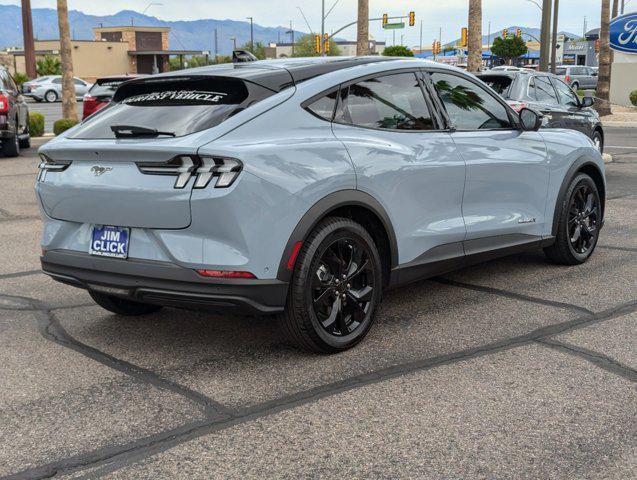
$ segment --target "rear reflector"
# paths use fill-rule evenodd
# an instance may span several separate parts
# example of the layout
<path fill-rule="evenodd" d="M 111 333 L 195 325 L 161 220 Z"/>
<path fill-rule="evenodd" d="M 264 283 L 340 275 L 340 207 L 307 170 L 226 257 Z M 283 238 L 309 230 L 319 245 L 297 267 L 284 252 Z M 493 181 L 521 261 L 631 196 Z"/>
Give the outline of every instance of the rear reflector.
<path fill-rule="evenodd" d="M 302 244 L 302 242 L 298 241 L 294 246 L 293 250 L 289 258 L 287 265 L 287 270 L 292 270 Z"/>
<path fill-rule="evenodd" d="M 239 271 L 225 271 L 217 270 L 197 269 L 196 272 L 200 275 L 205 277 L 218 278 L 231 278 L 238 279 L 236 278 L 249 279 L 257 279 L 251 272 Z"/>

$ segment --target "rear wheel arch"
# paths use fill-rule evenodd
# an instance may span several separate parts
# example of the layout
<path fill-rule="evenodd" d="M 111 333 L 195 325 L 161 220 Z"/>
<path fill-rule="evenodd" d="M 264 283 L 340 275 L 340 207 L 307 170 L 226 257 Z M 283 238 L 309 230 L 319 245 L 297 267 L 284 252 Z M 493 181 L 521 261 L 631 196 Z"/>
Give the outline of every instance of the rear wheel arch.
<path fill-rule="evenodd" d="M 571 165 L 561 184 L 553 214 L 551 235 L 555 237 L 557 234 L 560 208 L 565 199 L 566 192 L 573 178 L 580 173 L 584 173 L 591 177 L 597 188 L 600 198 L 602 215 L 602 222 L 604 217 L 606 192 L 604 177 L 599 167 L 591 160 L 585 157 L 582 157 Z"/>
<path fill-rule="evenodd" d="M 391 270 L 398 262 L 398 253 L 396 236 L 390 219 L 386 211 L 376 199 L 367 193 L 357 190 L 343 190 L 333 193 L 320 200 L 310 208 L 298 223 L 288 241 L 279 265 L 277 279 L 284 281 L 289 281 L 293 270 L 288 270 L 287 265 L 296 244 L 305 240 L 315 227 L 324 219 L 330 217 L 348 218 L 362 225 L 372 237 L 377 247 L 382 263 L 384 284 L 388 283 Z"/>

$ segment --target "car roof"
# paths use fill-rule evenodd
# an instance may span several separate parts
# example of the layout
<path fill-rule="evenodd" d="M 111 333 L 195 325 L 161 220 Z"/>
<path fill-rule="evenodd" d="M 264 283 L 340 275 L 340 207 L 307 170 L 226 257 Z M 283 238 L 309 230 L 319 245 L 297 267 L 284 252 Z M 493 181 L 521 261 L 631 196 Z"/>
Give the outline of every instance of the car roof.
<path fill-rule="evenodd" d="M 138 82 L 151 81 L 155 79 L 169 77 L 212 76 L 225 76 L 237 78 L 253 82 L 277 92 L 295 84 L 337 71 L 352 69 L 366 65 L 384 63 L 390 64 L 407 62 L 415 67 L 432 66 L 439 68 L 452 68 L 438 63 L 420 59 L 401 57 L 367 56 L 359 57 L 309 57 L 291 58 L 222 64 L 169 72 L 133 81 Z"/>

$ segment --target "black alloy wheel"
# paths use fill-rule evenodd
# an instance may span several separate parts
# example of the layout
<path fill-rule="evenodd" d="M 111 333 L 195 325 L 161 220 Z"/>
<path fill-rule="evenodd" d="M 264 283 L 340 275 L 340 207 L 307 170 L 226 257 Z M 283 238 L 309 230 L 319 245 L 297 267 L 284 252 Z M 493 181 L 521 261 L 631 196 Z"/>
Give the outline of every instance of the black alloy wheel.
<path fill-rule="evenodd" d="M 370 309 L 374 291 L 375 283 L 370 256 L 362 242 L 352 237 L 344 237 L 336 240 L 323 249 L 317 265 L 311 288 L 312 300 L 312 307 L 324 330 L 329 334 L 335 336 L 343 336 L 348 335 L 360 327 Z"/>

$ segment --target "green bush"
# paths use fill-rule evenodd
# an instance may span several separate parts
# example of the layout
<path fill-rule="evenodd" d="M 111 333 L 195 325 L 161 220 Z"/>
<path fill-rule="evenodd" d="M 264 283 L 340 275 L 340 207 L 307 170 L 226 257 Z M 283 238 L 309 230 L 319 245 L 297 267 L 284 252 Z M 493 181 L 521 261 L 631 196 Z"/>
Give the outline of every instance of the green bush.
<path fill-rule="evenodd" d="M 29 80 L 28 76 L 24 73 L 16 72 L 13 76 L 13 78 L 16 84 L 20 90 L 22 89 L 22 85 Z"/>
<path fill-rule="evenodd" d="M 45 119 L 43 115 L 38 113 L 30 112 L 29 115 L 29 132 L 32 137 L 39 137 L 44 134 L 45 124 Z"/>
<path fill-rule="evenodd" d="M 38 76 L 57 75 L 61 75 L 62 73 L 61 62 L 59 58 L 50 55 L 46 55 L 43 59 L 37 60 L 36 65 L 36 71 Z"/>
<path fill-rule="evenodd" d="M 636 106 L 637 106 L 637 90 L 635 90 L 630 93 L 629 98 L 632 104 Z"/>
<path fill-rule="evenodd" d="M 382 53 L 383 56 L 393 56 L 412 57 L 414 56 L 413 51 L 404 46 L 400 45 L 386 47 Z"/>
<path fill-rule="evenodd" d="M 54 133 L 57 136 L 61 134 L 79 123 L 78 121 L 67 119 L 60 119 L 55 122 L 53 127 Z"/>

